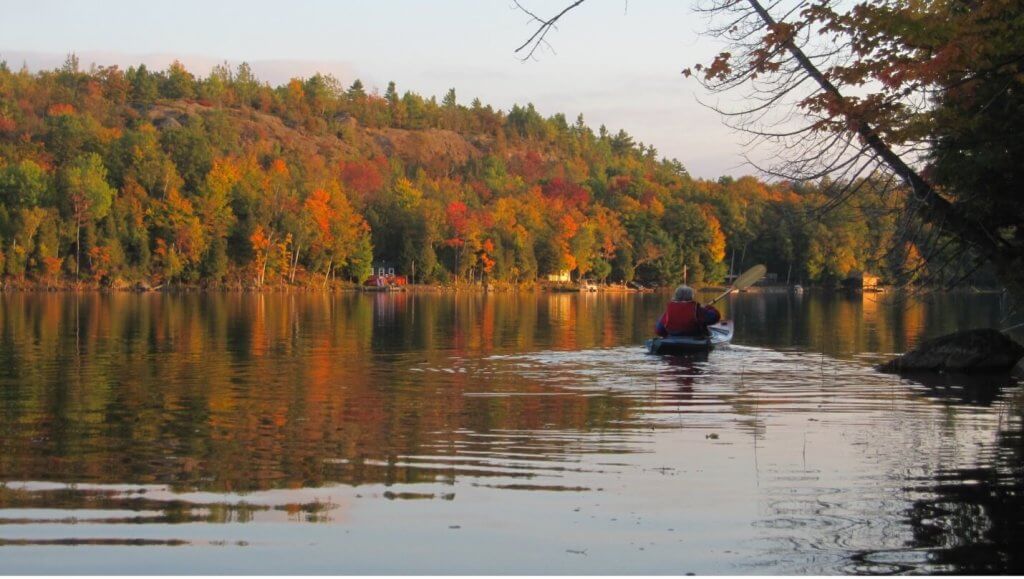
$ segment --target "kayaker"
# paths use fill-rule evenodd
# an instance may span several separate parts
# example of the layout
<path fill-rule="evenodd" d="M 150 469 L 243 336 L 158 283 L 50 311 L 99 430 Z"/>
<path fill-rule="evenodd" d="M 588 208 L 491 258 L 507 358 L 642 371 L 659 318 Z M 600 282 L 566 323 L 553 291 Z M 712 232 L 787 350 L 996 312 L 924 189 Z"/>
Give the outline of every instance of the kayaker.
<path fill-rule="evenodd" d="M 707 335 L 707 326 L 717 323 L 721 318 L 719 311 L 712 306 L 702 306 L 694 300 L 694 292 L 692 288 L 682 284 L 676 288 L 673 299 L 668 305 L 666 311 L 656 324 L 656 334 L 662 337 L 673 336 L 702 336 Z"/>

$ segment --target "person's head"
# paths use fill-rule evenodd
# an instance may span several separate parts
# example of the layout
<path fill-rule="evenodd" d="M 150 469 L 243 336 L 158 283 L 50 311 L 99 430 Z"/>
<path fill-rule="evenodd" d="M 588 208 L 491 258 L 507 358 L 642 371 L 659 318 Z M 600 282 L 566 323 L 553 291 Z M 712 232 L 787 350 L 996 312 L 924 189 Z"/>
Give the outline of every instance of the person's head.
<path fill-rule="evenodd" d="M 680 302 L 685 301 L 692 301 L 694 297 L 694 293 L 692 288 L 686 285 L 681 285 L 676 288 L 674 295 L 674 301 Z"/>

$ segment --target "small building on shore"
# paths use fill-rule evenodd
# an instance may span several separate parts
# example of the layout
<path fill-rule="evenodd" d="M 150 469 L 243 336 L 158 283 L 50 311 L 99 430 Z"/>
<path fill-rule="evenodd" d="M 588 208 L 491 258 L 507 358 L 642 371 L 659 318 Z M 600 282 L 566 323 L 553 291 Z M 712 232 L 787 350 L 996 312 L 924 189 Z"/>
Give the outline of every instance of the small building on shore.
<path fill-rule="evenodd" d="M 548 282 L 555 283 L 571 283 L 571 274 L 570 270 L 563 270 L 557 273 L 548 274 L 546 278 Z"/>
<path fill-rule="evenodd" d="M 873 292 L 881 290 L 881 280 L 879 276 L 858 270 L 850 271 L 849 276 L 842 282 L 845 288 L 857 291 L 864 291 Z"/>
<path fill-rule="evenodd" d="M 395 265 L 391 262 L 382 261 L 373 263 L 371 275 L 363 285 L 368 286 L 385 287 L 394 286 L 400 287 L 407 285 L 408 281 L 405 276 L 397 274 Z"/>

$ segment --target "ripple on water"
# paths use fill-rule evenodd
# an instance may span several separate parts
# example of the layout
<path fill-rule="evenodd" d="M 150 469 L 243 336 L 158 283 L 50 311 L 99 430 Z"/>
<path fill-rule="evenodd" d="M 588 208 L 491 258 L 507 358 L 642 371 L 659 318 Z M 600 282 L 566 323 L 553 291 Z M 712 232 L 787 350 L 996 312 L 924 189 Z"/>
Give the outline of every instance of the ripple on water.
<path fill-rule="evenodd" d="M 198 523 L 215 524 L 278 521 L 330 522 L 342 510 L 342 506 L 332 501 L 329 495 L 323 492 L 299 493 L 306 502 L 293 502 L 300 497 L 294 492 L 276 491 L 246 495 L 178 492 L 164 485 L 110 485 L 92 484 L 72 485 L 36 482 L 7 482 L 0 485 L 0 546 L 49 545 L 183 545 L 195 542 L 184 532 L 161 538 L 139 538 L 136 532 L 141 527 L 157 528 Z"/>
<path fill-rule="evenodd" d="M 398 320 L 401 302 L 384 297 L 367 303 L 328 299 L 302 319 L 268 316 L 262 296 L 258 307 L 227 314 L 228 332 L 212 320 L 153 318 L 151 337 L 108 341 L 104 323 L 61 347 L 22 338 L 1 345 L 32 362 L 0 369 L 0 403 L 20 423 L 4 432 L 6 484 L 0 485 L 0 543 L 9 555 L 25 545 L 179 546 L 234 545 L 258 540 L 296 554 L 286 562 L 300 566 L 344 553 L 338 569 L 361 556 L 366 570 L 384 562 L 501 561 L 509 571 L 664 572 L 887 573 L 953 569 L 927 555 L 985 539 L 993 510 L 976 503 L 1021 479 L 1016 473 L 986 471 L 1001 454 L 991 450 L 1008 405 L 998 392 L 903 380 L 873 371 L 878 353 L 837 358 L 796 349 L 732 346 L 698 358 L 649 357 L 631 337 L 585 334 L 587 319 L 564 340 L 507 331 L 509 315 L 460 325 L 457 331 L 375 324 L 382 305 Z M 350 323 L 333 308 L 349 307 L 371 327 Z M 915 548 L 916 532 L 932 539 L 932 550 Z M 958 526 L 966 518 L 986 524 Z"/>
<path fill-rule="evenodd" d="M 853 361 L 839 360 L 801 351 L 782 351 L 759 348 L 731 346 L 719 349 L 709 356 L 681 357 L 659 357 L 647 355 L 640 347 L 625 347 L 587 350 L 580 352 L 549 351 L 520 355 L 491 356 L 493 374 L 511 376 L 548 387 L 547 393 L 569 392 L 582 393 L 599 392 L 647 403 L 646 412 L 637 415 L 638 421 L 647 422 L 666 409 L 684 405 L 697 412 L 733 412 L 738 405 L 756 405 L 759 412 L 819 412 L 826 407 L 829 413 L 861 413 L 892 408 L 894 397 L 902 397 L 904 393 L 900 380 Z M 473 394 L 500 396 L 506 392 L 487 389 Z"/>

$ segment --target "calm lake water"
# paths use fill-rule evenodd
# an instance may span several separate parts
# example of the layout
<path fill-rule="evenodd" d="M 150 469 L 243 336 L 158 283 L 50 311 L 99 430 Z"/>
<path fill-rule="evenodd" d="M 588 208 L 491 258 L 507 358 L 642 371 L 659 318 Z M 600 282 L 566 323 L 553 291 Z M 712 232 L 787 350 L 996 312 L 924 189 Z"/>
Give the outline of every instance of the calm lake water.
<path fill-rule="evenodd" d="M 998 296 L 944 295 L 904 303 L 891 296 L 740 294 L 723 308 L 736 322 L 734 345 L 699 358 L 648 357 L 641 347 L 667 296 L 594 294 L 186 295 L 15 294 L 0 295 L 0 572 L 11 573 L 713 573 L 746 574 L 1022 571 L 1024 450 L 1021 389 L 1009 378 L 924 383 L 876 373 L 871 365 L 928 337 L 961 328 L 1001 325 L 1007 313 Z"/>

